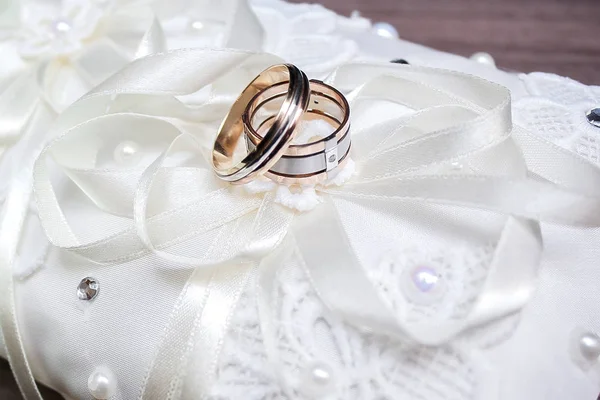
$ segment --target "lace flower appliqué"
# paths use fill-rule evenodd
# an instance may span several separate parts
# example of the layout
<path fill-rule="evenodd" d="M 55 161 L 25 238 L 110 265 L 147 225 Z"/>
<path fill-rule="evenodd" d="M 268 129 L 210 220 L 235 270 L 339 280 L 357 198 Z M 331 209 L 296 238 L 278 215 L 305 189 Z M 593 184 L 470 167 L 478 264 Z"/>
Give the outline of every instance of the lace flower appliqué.
<path fill-rule="evenodd" d="M 324 77 L 336 67 L 356 57 L 358 53 L 358 47 L 356 43 L 335 33 L 340 20 L 339 16 L 319 5 L 307 4 L 288 4 L 281 2 L 281 6 L 276 8 L 256 6 L 255 10 L 265 30 L 265 50 L 278 55 L 298 66 L 312 77 Z"/>
<path fill-rule="evenodd" d="M 20 54 L 25 58 L 64 56 L 71 54 L 81 49 L 85 41 L 90 39 L 98 28 L 98 24 L 105 12 L 112 5 L 107 2 L 73 1 L 66 1 L 61 4 L 51 3 L 41 6 L 35 3 L 25 3 L 21 12 L 22 20 L 21 30 L 17 33 Z"/>
<path fill-rule="evenodd" d="M 590 161 L 596 163 L 600 163 L 600 128 L 589 123 L 586 115 L 590 110 L 600 107 L 600 87 L 594 86 L 587 86 L 576 81 L 568 78 L 546 73 L 522 74 L 520 77 L 530 95 L 515 102 L 514 107 L 514 121 L 519 124 L 562 147 L 573 151 Z"/>

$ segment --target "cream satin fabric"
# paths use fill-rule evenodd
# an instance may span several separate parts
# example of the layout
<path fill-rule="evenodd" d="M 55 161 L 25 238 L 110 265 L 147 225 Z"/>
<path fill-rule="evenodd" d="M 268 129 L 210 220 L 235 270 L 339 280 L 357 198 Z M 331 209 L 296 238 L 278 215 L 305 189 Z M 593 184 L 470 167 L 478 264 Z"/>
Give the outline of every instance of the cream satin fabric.
<path fill-rule="evenodd" d="M 159 22 L 156 18 L 152 20 L 150 12 L 155 1 L 145 0 L 136 2 L 115 1 L 111 6 L 114 12 L 102 19 L 106 35 L 83 42 L 81 52 L 67 56 L 67 63 L 88 86 L 84 91 L 64 94 L 71 91 L 63 74 L 65 59 L 59 56 L 49 56 L 41 55 L 37 58 L 23 61 L 20 67 L 8 77 L 8 84 L 2 85 L 4 77 L 0 77 L 0 146 L 12 145 L 21 137 L 26 126 L 41 103 L 44 103 L 55 111 L 60 112 L 70 104 L 65 99 L 72 101 L 125 65 L 133 59 L 138 58 L 167 49 L 166 38 Z M 183 12 L 192 12 L 223 24 L 223 34 L 219 41 L 215 41 L 213 45 L 261 51 L 263 38 L 262 28 L 247 1 L 233 0 L 208 0 L 203 2 L 195 2 L 192 9 Z M 19 36 L 20 6 L 19 2 L 8 1 L 7 8 L 0 4 L 0 42 L 4 40 L 10 41 Z M 129 43 L 138 43 L 137 48 L 128 48 Z M 149 19 L 140 10 L 147 11 Z"/>
<path fill-rule="evenodd" d="M 18 149 L 12 152 L 12 161 L 8 165 L 12 172 L 7 175 L 15 177 L 14 182 L 6 182 L 7 193 L 4 205 L 5 212 L 0 225 L 0 323 L 9 361 L 22 394 L 28 399 L 41 399 L 27 360 L 19 329 L 14 300 L 12 267 L 31 196 L 31 175 L 32 155 L 38 155 L 47 136 L 43 135 L 58 111 L 62 111 L 64 104 L 56 102 L 49 94 L 56 84 L 61 60 L 43 60 L 26 64 L 9 84 L 0 87 L 0 157 L 5 147 L 14 145 L 18 140 L 23 141 Z M 204 17 L 209 9 L 212 18 L 224 24 L 224 32 L 221 45 L 258 50 L 262 47 L 263 31 L 247 2 L 242 0 L 211 1 L 193 6 Z M 124 54 L 130 53 L 117 42 L 102 40 L 85 48 L 76 63 L 77 70 L 94 85 L 130 61 Z M 140 38 L 134 57 L 140 58 L 166 50 L 166 38 L 158 20 L 146 21 L 130 14 L 126 29 L 119 25 L 120 33 L 132 38 Z M 4 37 L 2 29 L 6 29 L 6 37 L 10 38 L 12 30 L 18 29 L 19 13 L 19 3 L 10 1 L 7 8 L 0 6 L 0 40 Z"/>
<path fill-rule="evenodd" d="M 44 126 L 48 126 L 55 116 L 51 101 L 43 101 L 46 92 L 42 89 L 44 85 L 36 77 L 25 74 L 19 78 L 3 92 L 0 98 L 0 124 L 4 129 L 0 134 L 0 141 L 15 140 L 24 134 L 27 140 L 12 156 L 16 161 L 10 164 L 14 171 L 14 180 L 10 185 L 4 206 L 5 210 L 0 229 L 0 324 L 7 351 L 7 357 L 20 390 L 26 399 L 42 399 L 29 366 L 19 331 L 14 301 L 12 266 L 31 197 L 31 161 L 32 153 L 36 155 L 44 144 L 40 134 Z M 164 50 L 164 38 L 158 21 L 154 21 L 143 36 L 136 52 L 139 57 Z M 40 71 L 48 68 L 46 64 L 41 64 L 34 67 L 37 71 L 37 76 L 41 75 Z M 118 68 L 117 64 L 111 67 Z"/>
<path fill-rule="evenodd" d="M 66 84 L 64 76 L 61 75 L 65 61 L 59 57 L 41 56 L 36 59 L 23 61 L 20 69 L 14 72 L 9 84 L 0 91 L 0 144 L 13 143 L 22 135 L 24 129 L 42 101 L 57 112 L 62 111 L 67 105 L 64 98 L 66 89 L 57 85 Z M 130 38 L 136 38 L 140 44 L 137 49 L 131 49 L 108 38 L 100 38 L 94 43 L 84 46 L 81 53 L 68 62 L 77 73 L 88 85 L 89 89 L 129 62 L 134 54 L 139 57 L 149 54 L 150 47 L 165 49 L 158 22 L 137 16 L 131 16 L 129 25 L 123 34 Z M 18 27 L 10 27 L 5 30 L 9 41 L 13 33 L 18 36 Z M 12 22 L 20 20 L 17 4 L 12 11 Z M 80 96 L 83 92 L 70 94 Z M 0 34 L 4 27 L 0 26 Z"/>
<path fill-rule="evenodd" d="M 508 89 L 475 77 L 443 70 L 388 64 L 348 64 L 337 69 L 326 81 L 350 94 L 354 130 L 352 158 L 356 163 L 357 174 L 342 186 L 326 185 L 315 188 L 323 202 L 310 212 L 299 213 L 275 203 L 273 191 L 254 194 L 215 179 L 206 158 L 219 123 L 240 90 L 257 73 L 280 60 L 271 55 L 229 50 L 179 50 L 138 60 L 93 90 L 60 117 L 52 132 L 56 138 L 42 152 L 34 167 L 34 187 L 41 221 L 51 243 L 100 264 L 114 264 L 153 252 L 173 262 L 173 266 L 193 268 L 193 272 L 177 303 L 141 392 L 141 399 L 190 398 L 207 395 L 216 377 L 217 361 L 230 316 L 246 283 L 258 284 L 262 328 L 269 357 L 273 363 L 279 362 L 272 324 L 274 273 L 291 253 L 299 254 L 317 293 L 331 310 L 361 330 L 427 345 L 440 345 L 470 328 L 518 311 L 531 297 L 542 246 L 537 220 L 580 226 L 600 225 L 600 185 L 584 185 L 579 182 L 600 182 L 598 168 L 511 125 Z M 412 208 L 425 203 L 447 204 L 490 210 L 507 216 L 482 293 L 466 318 L 441 324 L 413 323 L 391 311 L 379 297 L 350 246 L 335 206 L 336 199 L 370 199 L 373 210 L 398 202 Z M 76 232 L 67 219 L 50 178 L 50 166 L 58 166 L 109 219 L 121 216 L 113 232 Z M 96 165 L 97 145 L 108 131 L 127 138 L 134 132 L 144 132 L 142 148 L 157 148 L 149 144 L 164 143 L 163 151 L 156 159 L 135 168 L 102 168 Z M 360 105 L 375 100 L 401 104 L 417 110 L 413 115 L 383 121 L 371 120 Z M 479 168 L 471 173 L 452 171 L 453 163 L 477 158 Z M 190 239 L 194 245 L 193 255 L 185 248 Z M 193 106 L 183 101 L 195 93 Z M 557 168 L 546 160 L 561 160 Z M 204 357 L 189 357 L 198 350 Z M 523 154 L 513 139 L 522 144 Z"/>

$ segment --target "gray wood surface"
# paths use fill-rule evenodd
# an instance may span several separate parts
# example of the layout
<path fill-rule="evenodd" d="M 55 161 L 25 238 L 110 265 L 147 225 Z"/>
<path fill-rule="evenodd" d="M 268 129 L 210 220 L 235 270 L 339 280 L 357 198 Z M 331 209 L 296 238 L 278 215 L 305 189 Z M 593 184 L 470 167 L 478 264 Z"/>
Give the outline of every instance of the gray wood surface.
<path fill-rule="evenodd" d="M 403 39 L 426 45 L 437 49 L 467 56 L 479 51 L 485 51 L 492 54 L 500 68 L 525 72 L 538 71 L 551 72 L 571 77 L 587 84 L 600 84 L 600 1 L 596 0 L 319 0 L 323 5 L 343 15 L 348 15 L 356 9 L 364 16 L 374 21 L 385 21 L 394 25 Z"/>
<path fill-rule="evenodd" d="M 534 71 L 552 72 L 568 76 L 588 84 L 600 84 L 600 0 L 320 0 L 325 6 L 341 14 L 348 15 L 354 10 L 360 11 L 362 15 L 375 21 L 385 21 L 394 25 L 402 38 L 453 53 L 468 55 L 478 51 L 487 51 L 493 55 L 499 67 L 527 72 Z M 0 400 L 17 400 L 21 398 L 6 362 L 0 359 Z M 60 396 L 44 388 L 44 397 L 48 400 L 61 400 Z"/>

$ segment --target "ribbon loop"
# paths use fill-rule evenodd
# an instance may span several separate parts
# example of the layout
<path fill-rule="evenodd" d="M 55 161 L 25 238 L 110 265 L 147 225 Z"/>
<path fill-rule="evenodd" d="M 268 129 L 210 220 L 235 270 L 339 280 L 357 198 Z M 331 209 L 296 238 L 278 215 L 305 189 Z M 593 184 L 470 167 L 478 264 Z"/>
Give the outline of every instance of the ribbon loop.
<path fill-rule="evenodd" d="M 0 226 L 1 247 L 0 254 L 0 294 L 0 325 L 9 361 L 22 394 L 29 399 L 42 399 L 26 358 L 19 330 L 14 299 L 12 272 L 13 261 L 31 198 L 31 157 L 40 154 L 40 146 L 50 135 L 41 140 L 41 132 L 46 133 L 48 115 L 64 109 L 69 103 L 132 59 L 165 50 L 165 38 L 156 19 L 147 33 L 144 15 L 152 2 L 144 0 L 140 2 L 120 1 L 105 10 L 111 15 L 102 25 L 105 38 L 86 45 L 63 66 L 62 56 L 60 66 L 56 59 L 47 63 L 42 59 L 23 60 L 23 64 L 32 63 L 31 73 L 27 67 L 14 82 L 2 82 L 0 90 L 0 155 L 24 135 L 26 139 L 24 144 L 10 154 L 15 159 L 29 151 L 33 156 L 28 155 L 19 160 L 21 168 L 18 179 L 6 185 L 9 189 Z M 44 220 L 58 221 L 56 228 L 45 227 L 53 232 L 52 240 L 76 252 L 80 251 L 91 259 L 102 259 L 94 246 L 80 245 L 85 241 L 71 230 L 61 210 L 44 165 L 47 160 L 41 160 L 35 173 L 37 188 L 42 195 L 39 202 L 44 208 Z M 262 30 L 245 1 L 230 0 L 235 9 L 236 23 L 226 26 L 234 32 L 225 34 L 233 44 L 254 49 L 262 44 Z M 86 188 L 96 204 L 117 214 L 127 214 L 131 211 L 117 201 L 109 201 L 100 185 L 109 181 L 109 173 L 94 183 L 99 176 L 68 168 L 64 170 L 80 188 Z M 79 108 L 80 114 L 76 111 L 62 121 L 66 125 L 58 126 L 58 132 L 67 131 L 81 123 L 109 111 L 111 104 L 119 94 L 118 88 L 112 95 Z M 18 1 L 9 0 L 0 4 L 0 38 L 9 40 L 17 36 L 3 29 L 20 27 L 20 5 Z M 111 250 L 121 251 L 123 257 L 137 257 L 144 252 L 135 253 L 135 244 L 139 239 L 126 229 L 122 233 L 125 239 L 107 247 Z M 120 183 L 130 182 L 136 174 L 130 174 L 127 179 L 120 179 Z M 125 243 L 125 247 L 119 247 L 119 243 Z M 31 136 L 24 132 L 35 132 Z M 138 43 L 143 34 L 143 42 Z M 134 56 L 134 46 L 138 50 Z M 174 99 L 169 103 L 177 104 Z"/>
<path fill-rule="evenodd" d="M 26 125 L 34 113 L 39 101 L 39 88 L 37 82 L 35 70 L 25 69 L 0 93 L 0 146 L 5 146 L 12 145 L 21 135 Z"/>
<path fill-rule="evenodd" d="M 269 315 L 275 266 L 290 255 L 301 258 L 321 299 L 332 311 L 363 330 L 428 345 L 438 345 L 452 340 L 466 330 L 520 310 L 532 294 L 542 246 L 538 220 L 581 226 L 600 226 L 600 198 L 596 189 L 586 190 L 571 184 L 569 177 L 582 173 L 598 177 L 598 169 L 543 144 L 544 151 L 556 151 L 570 166 L 567 171 L 535 164 L 537 142 L 511 123 L 509 90 L 491 82 L 459 73 L 422 67 L 359 63 L 342 66 L 326 80 L 350 92 L 357 173 L 344 185 L 314 187 L 322 203 L 309 213 L 297 214 L 277 203 L 277 196 L 268 183 L 264 192 L 256 193 L 215 180 L 210 169 L 209 150 L 219 122 L 239 91 L 260 71 L 279 60 L 270 55 L 228 50 L 194 49 L 151 55 L 136 61 L 89 93 L 61 116 L 52 133 L 57 137 L 36 161 L 34 185 L 43 226 L 53 244 L 100 263 L 114 263 L 152 253 L 194 270 L 174 309 L 157 355 L 168 361 L 164 366 L 155 361 L 148 373 L 140 398 L 176 398 L 193 393 L 206 396 L 216 376 L 216 362 L 231 313 L 249 279 L 257 276 L 262 316 Z M 399 201 L 415 205 L 431 203 L 492 211 L 505 217 L 485 284 L 465 318 L 415 323 L 402 313 L 387 309 L 350 244 L 334 202 L 340 198 L 377 200 L 368 203 L 372 213 L 379 213 L 378 204 L 390 205 Z M 119 229 L 92 239 L 71 228 L 51 184 L 46 163 L 51 157 L 96 207 L 97 217 L 113 223 Z M 155 150 L 137 170 L 106 169 L 99 164 L 97 146 L 109 137 L 111 129 L 124 132 L 145 131 L 137 140 Z M 526 144 L 525 158 L 513 139 Z M 107 189 L 108 184 L 122 189 L 119 195 Z M 277 361 L 277 353 L 271 346 L 267 353 Z M 263 320 L 260 325 L 268 331 L 273 324 Z M 530 166 L 538 176 L 532 178 L 526 168 Z M 192 357 L 195 351 L 202 352 L 203 357 Z M 82 156 L 71 154 L 80 147 Z M 453 168 L 457 162 L 465 168 Z"/>

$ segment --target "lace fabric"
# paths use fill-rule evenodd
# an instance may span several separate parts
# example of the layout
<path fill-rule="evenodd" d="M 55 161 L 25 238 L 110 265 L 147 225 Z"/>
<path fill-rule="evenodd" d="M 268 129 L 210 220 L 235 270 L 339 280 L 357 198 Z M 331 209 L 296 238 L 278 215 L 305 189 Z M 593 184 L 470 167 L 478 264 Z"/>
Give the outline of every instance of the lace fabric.
<path fill-rule="evenodd" d="M 498 344 L 510 337 L 515 328 L 518 316 L 502 319 L 482 328 L 468 332 L 457 340 L 441 347 L 425 347 L 361 332 L 332 315 L 318 297 L 301 265 L 292 257 L 278 275 L 275 307 L 276 341 L 279 364 L 271 364 L 265 352 L 254 286 L 250 286 L 236 311 L 220 358 L 218 380 L 210 398 L 219 399 L 243 398 L 254 399 L 405 399 L 431 400 L 442 399 L 465 400 L 492 399 L 494 374 L 480 354 L 481 350 Z M 349 204 L 338 204 L 342 207 L 352 207 L 346 214 L 357 216 L 357 220 L 371 219 L 375 221 L 368 230 L 372 240 L 359 243 L 356 251 L 363 256 L 365 265 L 386 304 L 397 313 L 407 313 L 414 321 L 430 319 L 436 320 L 460 319 L 470 310 L 487 274 L 493 248 L 484 235 L 479 241 L 468 240 L 459 234 L 449 239 L 441 232 L 431 233 L 429 244 L 417 236 L 412 236 L 410 225 L 387 221 L 384 217 L 375 215 L 363 216 Z M 413 301 L 403 289 L 409 269 L 421 265 L 432 266 L 445 280 L 445 291 L 436 301 L 423 303 Z M 315 365 L 325 365 L 333 376 L 333 387 L 313 388 L 310 384 L 310 369 Z M 457 222 L 471 218 L 465 213 L 446 213 L 435 210 L 432 215 L 453 215 Z M 488 220 L 491 233 L 495 224 Z M 403 240 L 393 240 L 402 235 Z"/>
<path fill-rule="evenodd" d="M 277 316 L 278 348 L 282 362 L 279 366 L 270 365 L 262 349 L 262 337 L 258 321 L 256 304 L 252 301 L 253 293 L 247 292 L 235 314 L 231 329 L 224 347 L 219 370 L 219 380 L 210 397 L 216 399 L 246 398 L 257 399 L 413 399 L 417 400 L 450 399 L 454 400 L 475 398 L 477 382 L 477 372 L 468 352 L 463 352 L 460 346 L 446 346 L 437 348 L 413 347 L 372 335 L 364 335 L 328 314 L 299 266 L 291 264 L 279 278 L 278 292 L 280 296 Z M 312 365 L 326 365 L 332 370 L 333 386 L 320 391 L 311 388 L 307 376 Z M 278 382 L 278 375 L 282 376 L 284 384 Z M 273 368 L 283 368 L 279 372 Z"/>
<path fill-rule="evenodd" d="M 520 78 L 529 94 L 515 102 L 513 110 L 515 122 L 562 147 L 578 154 L 584 158 L 596 164 L 600 164 L 600 141 L 599 128 L 592 125 L 586 119 L 586 113 L 600 105 L 600 87 L 587 86 L 568 78 L 546 73 L 520 74 Z"/>
<path fill-rule="evenodd" d="M 442 347 L 423 347 L 362 333 L 331 315 L 319 299 L 298 260 L 292 257 L 278 275 L 274 318 L 279 365 L 271 365 L 265 352 L 254 285 L 249 285 L 234 314 L 219 362 L 218 381 L 211 393 L 211 399 L 307 399 L 491 400 L 497 395 L 495 379 L 504 365 L 490 366 L 484 351 L 506 342 L 516 329 L 519 316 L 507 318 L 470 332 Z M 370 228 L 377 238 L 358 245 L 362 260 L 385 303 L 397 313 L 408 313 L 413 321 L 461 319 L 468 312 L 487 274 L 495 237 L 487 231 L 475 239 L 459 232 L 434 232 L 426 237 L 410 234 L 410 223 L 388 222 L 395 230 L 386 228 L 387 215 L 367 215 L 360 219 L 374 222 Z M 354 31 L 369 33 L 364 22 L 341 17 L 320 6 L 300 5 L 263 1 L 255 7 L 258 16 L 267 28 L 266 49 L 298 65 L 313 77 L 321 77 L 344 62 L 368 57 L 355 42 L 338 33 L 340 26 L 356 25 Z M 530 95 L 518 98 L 513 107 L 515 122 L 592 161 L 600 162 L 598 133 L 585 120 L 584 112 L 599 102 L 600 89 L 586 87 L 568 79 L 546 74 L 520 75 L 521 83 Z M 63 271 L 51 281 L 62 288 L 52 311 L 43 314 L 41 295 L 37 300 L 38 312 L 24 304 L 24 326 L 39 330 L 61 316 L 59 310 L 69 300 L 79 276 L 96 269 L 91 265 L 78 265 L 78 260 L 67 260 L 76 267 L 67 275 L 62 253 L 50 248 L 48 257 L 54 265 L 41 266 L 40 258 L 46 256 L 46 247 L 28 253 L 40 241 L 32 224 L 33 237 L 24 241 L 21 262 L 17 265 L 18 296 L 28 298 L 33 287 L 44 283 L 44 274 L 36 274 L 37 268 Z M 151 352 L 169 309 L 185 278 L 180 271 L 175 279 L 166 273 L 144 275 L 144 265 L 154 261 L 146 259 L 133 266 L 121 265 L 117 268 L 137 269 L 153 289 L 169 289 L 159 314 L 152 310 L 152 296 L 145 294 L 145 313 L 154 316 L 148 329 L 135 328 L 119 331 L 119 322 L 93 308 L 94 327 L 105 320 L 124 337 L 110 341 L 122 354 L 113 355 L 108 347 L 99 352 L 104 359 L 118 363 L 119 357 L 135 358 L 135 351 Z M 45 381 L 78 398 L 85 395 L 85 377 L 95 361 L 83 340 L 76 350 L 87 350 L 84 359 L 79 359 L 76 351 L 61 353 L 78 335 L 64 333 L 64 340 L 60 337 L 61 329 L 55 328 L 53 339 L 46 342 L 40 358 L 55 372 Z M 408 298 L 402 289 L 411 269 L 420 265 L 433 267 L 445 280 L 444 294 L 438 301 L 424 303 Z M 119 399 L 134 395 L 149 355 L 145 354 L 137 365 L 132 361 L 118 371 L 128 389 L 120 391 Z M 331 373 L 333 383 L 324 388 L 311 385 L 311 369 L 316 365 L 325 365 Z M 108 287 L 123 279 L 116 269 L 99 272 L 102 284 Z M 480 215 L 468 215 L 453 211 L 441 215 L 461 220 L 480 221 Z M 66 358 L 73 375 L 61 377 L 59 365 Z M 129 272 L 125 278 L 140 291 L 135 274 Z M 82 315 L 72 310 L 67 318 L 77 321 Z M 123 282 L 112 294 L 127 290 L 127 282 Z M 113 301 L 111 305 L 125 315 L 124 307 Z M 128 302 L 133 304 L 140 299 L 129 292 Z M 85 219 L 85 212 L 74 212 L 77 218 Z M 483 220 L 490 228 L 493 232 L 494 221 Z M 136 343 L 147 335 L 137 346 L 128 347 L 127 343 Z M 77 330 L 72 321 L 67 326 Z"/>
<path fill-rule="evenodd" d="M 519 323 L 520 315 L 497 321 L 486 327 L 471 331 L 457 342 L 439 348 L 413 347 L 363 334 L 331 317 L 312 290 L 300 266 L 292 264 L 279 279 L 278 348 L 283 361 L 278 367 L 284 371 L 276 374 L 264 353 L 257 311 L 252 292 L 247 293 L 236 313 L 221 358 L 218 383 L 213 392 L 213 399 L 223 399 L 244 396 L 254 399 L 306 399 L 315 398 L 348 399 L 456 399 L 467 400 L 501 398 L 501 391 L 496 389 L 498 372 L 482 355 L 481 350 L 493 348 L 509 340 Z M 440 246 L 433 250 L 421 244 L 398 248 L 391 257 L 395 261 L 371 264 L 370 276 L 388 305 L 395 310 L 404 310 L 416 320 L 424 318 L 459 318 L 468 311 L 486 276 L 486 267 L 489 263 L 490 248 L 484 245 L 460 247 Z M 585 113 L 600 102 L 600 88 L 588 87 L 570 79 L 549 74 L 535 73 L 518 76 L 524 89 L 513 105 L 514 122 L 595 163 L 600 163 L 600 137 L 597 129 L 586 122 Z M 407 269 L 419 263 L 437 266 L 450 281 L 443 302 L 424 305 L 408 301 L 400 283 Z M 318 395 L 301 390 L 307 384 L 305 371 L 316 362 L 330 366 L 335 378 L 335 391 Z M 327 58 L 320 55 L 310 61 L 325 66 Z M 283 383 L 277 379 L 283 374 Z"/>
<path fill-rule="evenodd" d="M 470 332 L 455 342 L 438 348 L 412 346 L 361 333 L 331 316 L 313 291 L 301 267 L 292 262 L 278 278 L 277 343 L 282 362 L 277 366 L 270 365 L 264 352 L 257 309 L 252 290 L 248 291 L 236 312 L 221 358 L 218 383 L 211 394 L 214 399 L 238 398 L 242 396 L 253 399 L 415 399 L 424 400 L 445 399 L 468 400 L 502 398 L 501 391 L 496 389 L 499 366 L 492 367 L 481 351 L 495 348 L 510 339 L 520 320 L 519 315 L 497 321 L 487 326 Z M 409 245 L 403 244 L 381 257 L 381 263 L 370 263 L 370 276 L 388 305 L 397 312 L 407 312 L 414 320 L 427 319 L 459 318 L 469 310 L 486 276 L 492 248 L 483 243 L 479 246 L 464 244 L 460 246 L 437 245 L 425 246 L 421 240 Z M 600 102 L 600 88 L 588 87 L 570 79 L 549 74 L 535 73 L 518 76 L 529 94 L 516 99 L 513 107 L 515 123 L 523 126 L 543 137 L 596 163 L 600 162 L 600 131 L 585 120 L 585 112 Z M 401 285 L 407 269 L 419 264 L 434 265 L 448 281 L 443 301 L 425 304 L 408 301 Z M 335 388 L 316 394 L 307 389 L 306 372 L 314 363 L 328 365 L 335 380 Z"/>

